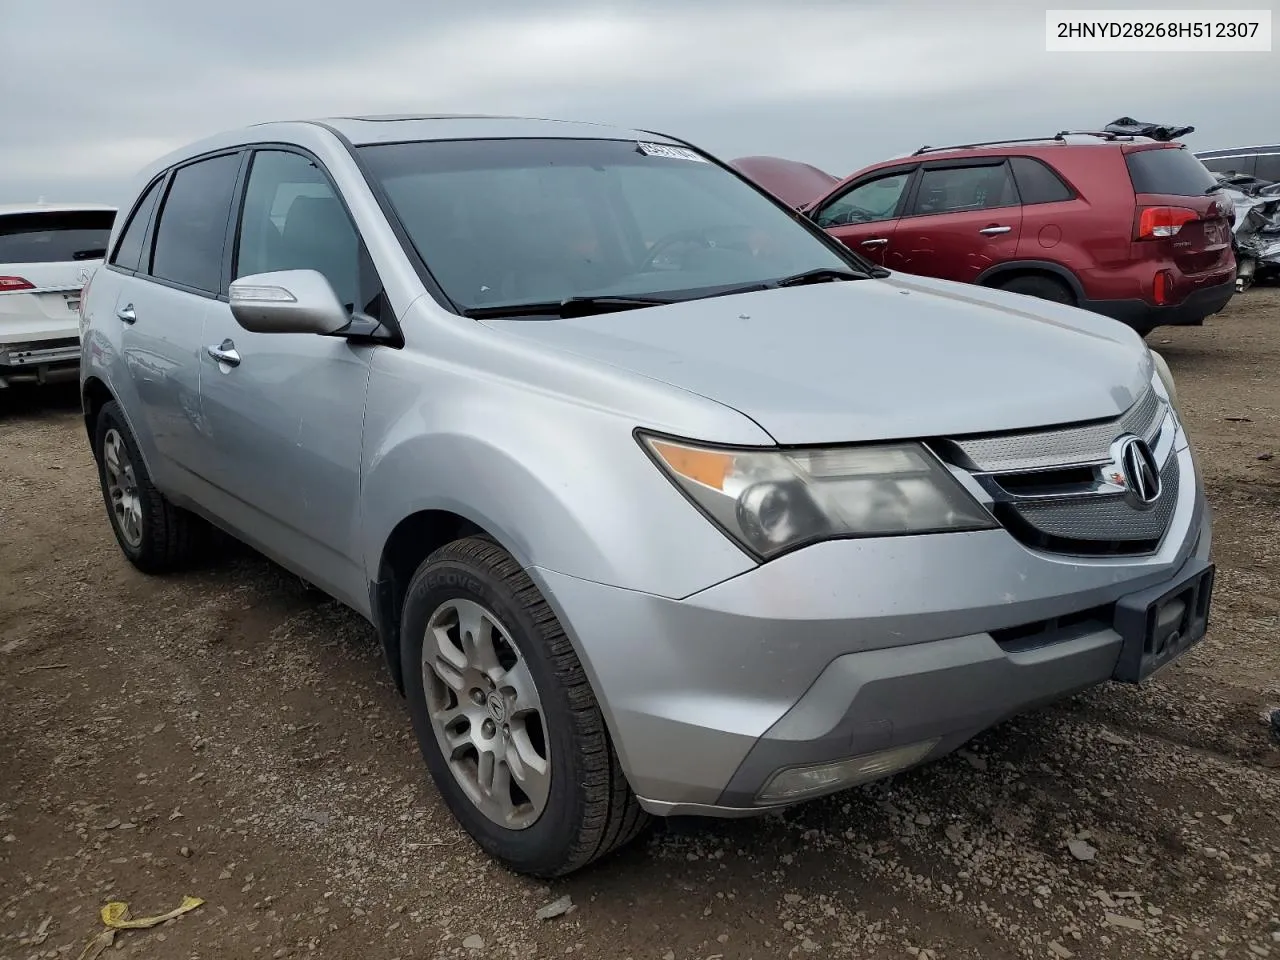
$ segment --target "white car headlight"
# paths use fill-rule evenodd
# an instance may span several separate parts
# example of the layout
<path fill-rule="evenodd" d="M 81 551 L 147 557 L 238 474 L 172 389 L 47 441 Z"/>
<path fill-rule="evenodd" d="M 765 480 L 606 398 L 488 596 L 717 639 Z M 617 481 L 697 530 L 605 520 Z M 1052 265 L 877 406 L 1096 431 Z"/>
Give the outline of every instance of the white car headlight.
<path fill-rule="evenodd" d="M 918 443 L 791 450 L 722 449 L 643 435 L 643 444 L 670 479 L 722 529 L 753 553 L 765 559 L 804 544 L 829 539 L 989 529 L 997 527 L 994 519 L 961 485 L 931 453 Z"/>

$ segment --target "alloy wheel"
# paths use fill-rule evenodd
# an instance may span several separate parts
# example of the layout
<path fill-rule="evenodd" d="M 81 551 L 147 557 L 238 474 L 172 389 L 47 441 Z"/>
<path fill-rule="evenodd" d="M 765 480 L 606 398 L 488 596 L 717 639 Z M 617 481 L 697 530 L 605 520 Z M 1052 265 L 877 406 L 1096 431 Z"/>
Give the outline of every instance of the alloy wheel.
<path fill-rule="evenodd" d="M 142 543 L 142 507 L 135 470 L 123 438 L 118 429 L 112 428 L 105 432 L 103 444 L 103 461 L 113 522 L 123 538 L 130 547 L 136 548 Z"/>
<path fill-rule="evenodd" d="M 490 820 L 508 829 L 521 830 L 533 825 L 546 808 L 551 783 L 550 746 L 539 692 L 526 663 L 509 632 L 492 612 L 476 602 L 456 597 L 438 606 L 429 619 L 422 648 L 421 666 L 429 718 L 438 743 L 449 769 L 472 803 Z"/>

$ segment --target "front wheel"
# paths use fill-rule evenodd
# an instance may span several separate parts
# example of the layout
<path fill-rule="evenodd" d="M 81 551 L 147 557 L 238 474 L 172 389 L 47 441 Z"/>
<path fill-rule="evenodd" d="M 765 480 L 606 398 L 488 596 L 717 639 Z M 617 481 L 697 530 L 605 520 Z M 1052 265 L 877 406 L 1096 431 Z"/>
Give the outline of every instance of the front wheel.
<path fill-rule="evenodd" d="M 456 818 L 485 851 L 517 872 L 549 878 L 570 873 L 632 840 L 647 822 L 622 773 L 597 702 L 570 642 L 533 582 L 510 555 L 487 538 L 461 539 L 436 551 L 419 568 L 408 587 L 401 624 L 402 661 L 408 705 L 418 742 L 435 784 Z"/>

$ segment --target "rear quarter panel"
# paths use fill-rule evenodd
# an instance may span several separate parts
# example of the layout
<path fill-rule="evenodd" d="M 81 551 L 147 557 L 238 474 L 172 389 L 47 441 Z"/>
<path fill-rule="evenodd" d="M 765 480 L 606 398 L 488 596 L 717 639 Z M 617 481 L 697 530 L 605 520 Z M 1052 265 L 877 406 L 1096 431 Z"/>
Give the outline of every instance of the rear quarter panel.
<path fill-rule="evenodd" d="M 114 270 L 100 268 L 93 276 L 88 295 L 82 303 L 84 317 L 81 323 L 81 352 L 80 375 L 82 397 L 90 380 L 100 382 L 117 401 L 138 444 L 149 473 L 154 457 L 154 450 L 145 433 L 140 434 L 132 415 L 138 401 L 136 387 L 128 373 L 122 345 L 122 324 L 114 314 L 126 278 Z"/>
<path fill-rule="evenodd" d="M 1121 150 L 1113 146 L 1087 147 L 1050 147 L 1025 154 L 1049 164 L 1077 195 L 1072 201 L 1024 205 L 1023 231 L 1017 254 L 1019 259 L 1055 262 L 1070 271 L 1079 281 L 1088 300 L 1121 299 L 1139 296 L 1140 286 L 1131 274 L 1134 261 L 1131 239 L 1135 200 Z"/>

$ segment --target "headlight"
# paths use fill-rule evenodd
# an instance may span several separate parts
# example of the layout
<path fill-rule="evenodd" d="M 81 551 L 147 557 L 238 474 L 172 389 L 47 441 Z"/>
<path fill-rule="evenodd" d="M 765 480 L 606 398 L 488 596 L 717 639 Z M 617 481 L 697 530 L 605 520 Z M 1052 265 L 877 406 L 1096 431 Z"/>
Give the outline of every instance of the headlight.
<path fill-rule="evenodd" d="M 931 453 L 917 443 L 801 450 L 743 450 L 721 449 L 644 436 L 642 441 L 670 478 L 728 534 L 763 559 L 806 543 L 827 539 L 986 529 L 997 527 L 993 518 L 960 484 Z"/>
<path fill-rule="evenodd" d="M 1172 373 L 1162 355 L 1148 347 L 1157 374 L 1163 385 L 1172 406 L 1177 409 L 1177 398 L 1176 389 Z"/>

